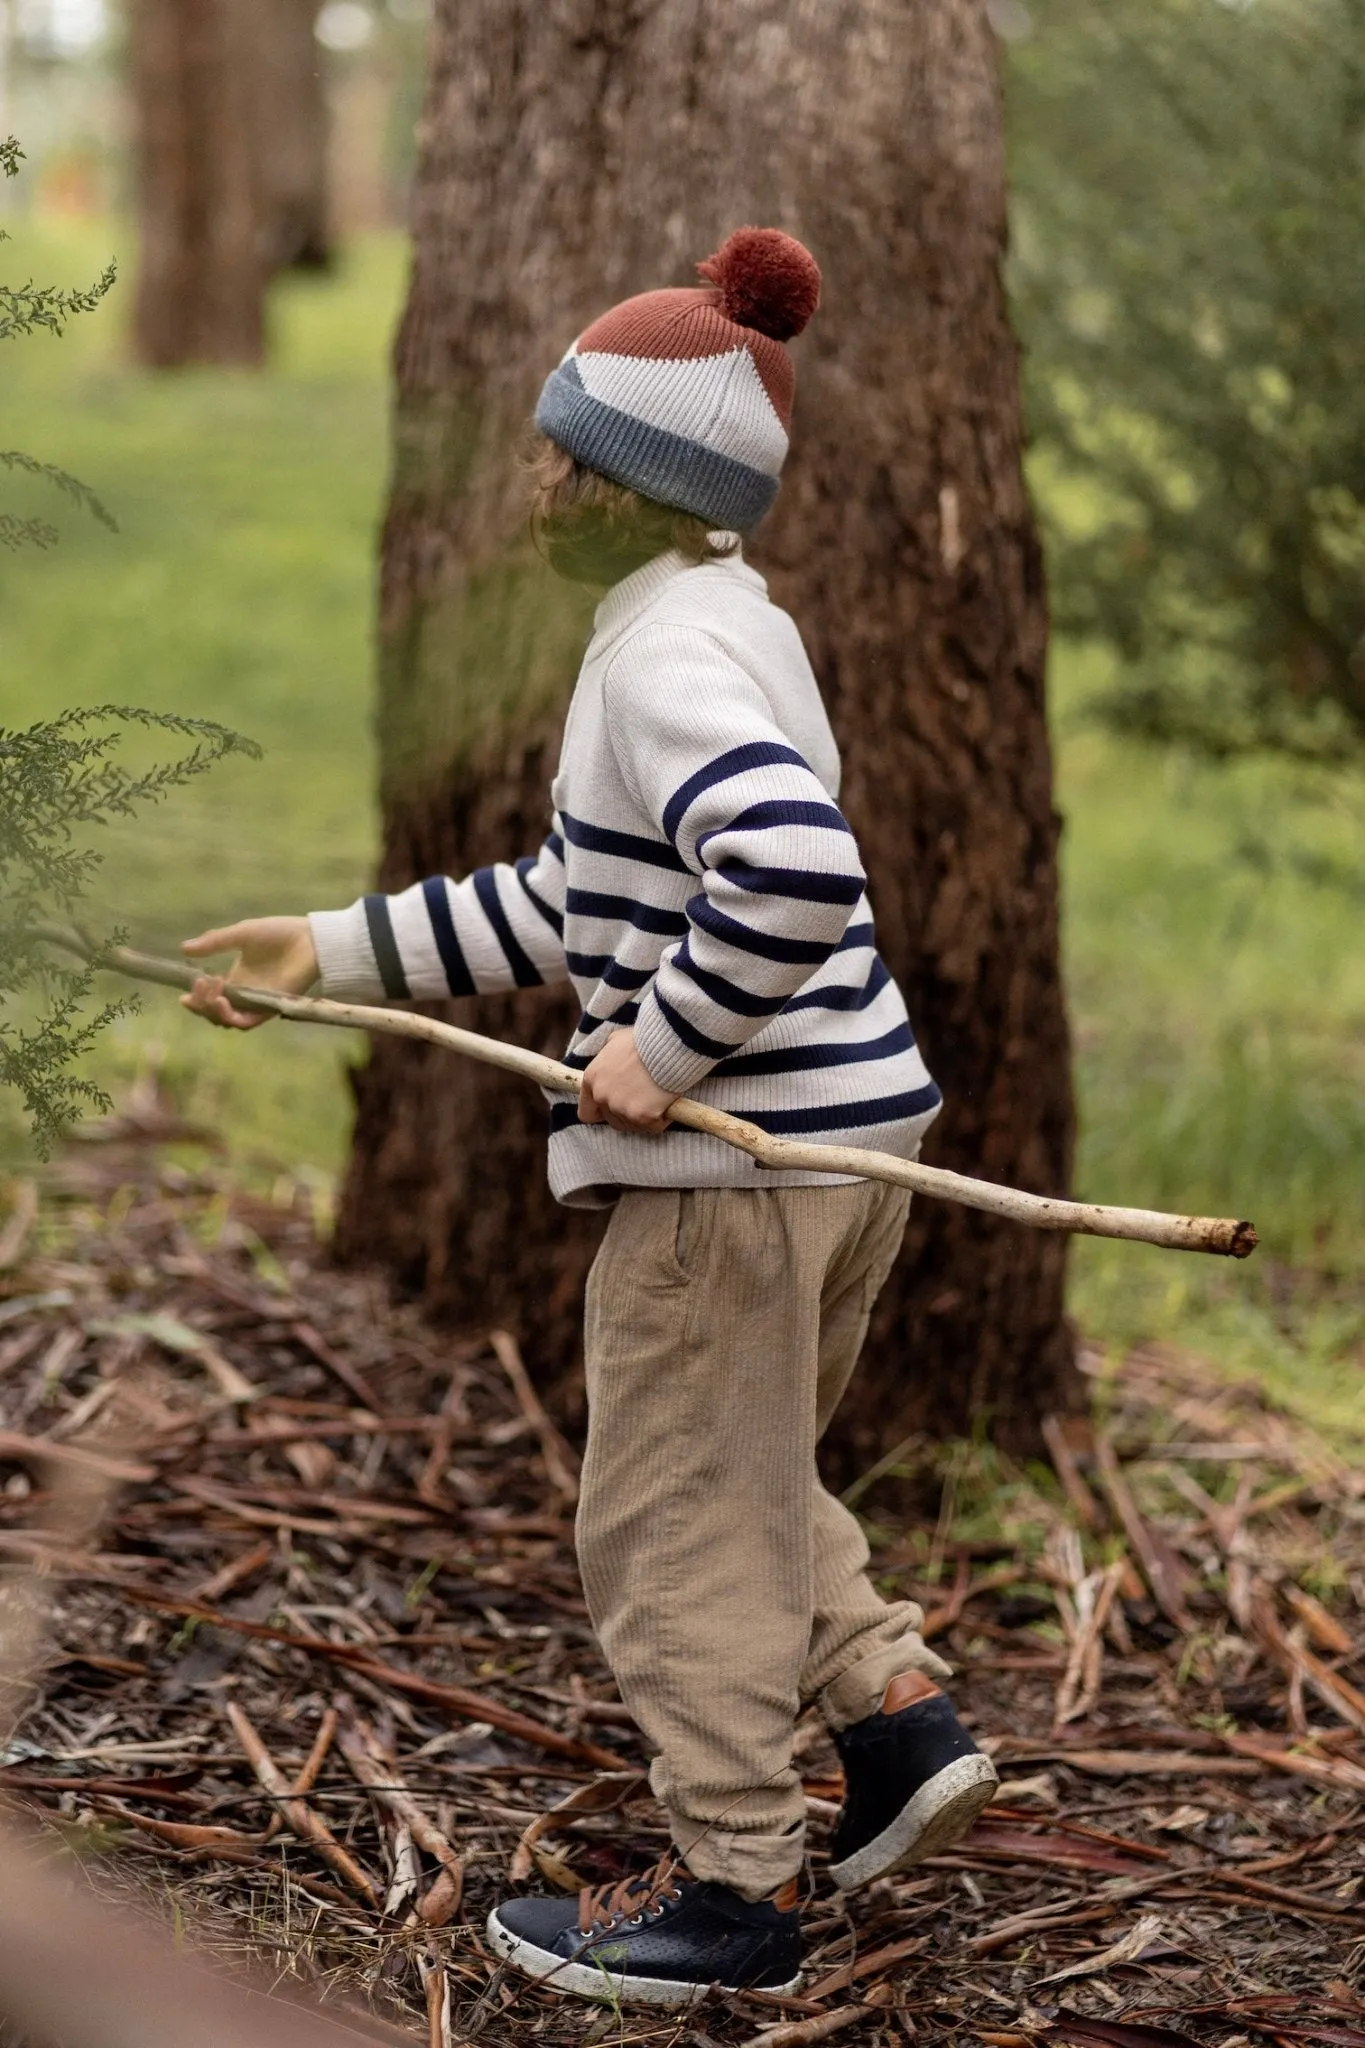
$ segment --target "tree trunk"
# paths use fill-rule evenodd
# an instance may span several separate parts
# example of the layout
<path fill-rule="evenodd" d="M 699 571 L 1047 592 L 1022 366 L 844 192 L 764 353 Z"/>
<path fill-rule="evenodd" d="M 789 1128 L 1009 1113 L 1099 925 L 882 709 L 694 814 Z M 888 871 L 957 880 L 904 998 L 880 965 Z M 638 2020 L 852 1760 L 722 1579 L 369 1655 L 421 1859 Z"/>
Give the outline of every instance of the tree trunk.
<path fill-rule="evenodd" d="M 824 304 L 800 344 L 793 455 L 776 509 L 749 551 L 803 631 L 845 756 L 844 803 L 865 852 L 880 940 L 947 1100 L 925 1157 L 970 1172 L 1060 1194 L 1068 1187 L 1074 1117 L 1058 956 L 1056 838 L 1043 694 L 1046 612 L 1039 549 L 1022 479 L 1017 364 L 1001 287 L 1005 187 L 996 53 L 981 0 L 682 0 L 661 9 L 630 0 L 441 0 L 415 199 L 416 268 L 397 351 L 396 463 L 383 552 L 380 636 L 385 888 L 532 850 L 542 835 L 559 722 L 588 618 L 530 556 L 513 449 L 546 371 L 587 320 L 630 291 L 678 282 L 739 223 L 778 225 L 807 241 L 824 269 Z M 544 1189 L 542 1108 L 532 1092 L 426 1049 L 386 1041 L 357 1076 L 357 1128 L 337 1239 L 342 1257 L 380 1260 L 457 1322 L 512 1324 L 563 1413 L 572 1413 L 579 1294 L 597 1231 Z M 917 1429 L 962 1433 L 986 1421 L 1008 1447 L 1034 1448 L 1040 1413 L 1076 1407 L 1080 1394 L 1063 1309 L 1064 1241 L 924 1200 L 880 1306 L 863 1370 L 831 1448 L 847 1470 Z M 568 1000 L 522 995 L 478 1004 L 478 1028 L 558 1051 L 575 1015 Z"/>
<path fill-rule="evenodd" d="M 328 184 L 328 115 L 321 50 L 314 33 L 318 0 L 255 0 L 256 30 L 255 170 L 262 257 L 270 274 L 289 268 L 327 269 L 333 257 Z"/>
<path fill-rule="evenodd" d="M 254 366 L 263 360 L 265 271 L 258 233 L 252 145 L 252 11 L 233 0 L 133 0 L 129 10 L 130 77 L 135 118 L 140 238 L 140 258 L 134 321 L 134 348 L 140 362 L 157 369 L 202 362 Z"/>
<path fill-rule="evenodd" d="M 313 30 L 315 0 L 132 0 L 129 16 L 130 77 L 135 118 L 141 244 L 134 326 L 135 353 L 148 367 L 165 368 L 201 363 L 259 366 L 265 353 L 265 291 L 272 273 L 292 265 L 324 266 L 330 258 L 326 178 L 327 128 L 322 75 Z"/>

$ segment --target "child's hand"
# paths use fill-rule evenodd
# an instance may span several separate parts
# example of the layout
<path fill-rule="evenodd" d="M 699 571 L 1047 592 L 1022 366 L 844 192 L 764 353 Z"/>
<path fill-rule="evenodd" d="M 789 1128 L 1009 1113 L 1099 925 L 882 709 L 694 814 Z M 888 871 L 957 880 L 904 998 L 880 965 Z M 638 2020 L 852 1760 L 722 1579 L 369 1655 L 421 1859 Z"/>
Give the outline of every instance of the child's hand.
<path fill-rule="evenodd" d="M 578 1110 L 580 1121 L 590 1124 L 605 1122 L 618 1131 L 640 1134 L 660 1134 L 668 1127 L 667 1108 L 678 1097 L 655 1084 L 635 1049 L 633 1029 L 616 1029 L 584 1072 Z"/>
<path fill-rule="evenodd" d="M 194 958 L 231 950 L 236 955 L 225 975 L 201 975 L 190 992 L 180 997 L 181 1005 L 214 1024 L 247 1031 L 271 1020 L 267 1013 L 237 1009 L 224 994 L 225 982 L 292 995 L 303 994 L 317 980 L 319 969 L 308 920 L 300 916 L 277 916 L 244 920 L 227 927 L 209 930 L 182 943 L 182 951 Z"/>

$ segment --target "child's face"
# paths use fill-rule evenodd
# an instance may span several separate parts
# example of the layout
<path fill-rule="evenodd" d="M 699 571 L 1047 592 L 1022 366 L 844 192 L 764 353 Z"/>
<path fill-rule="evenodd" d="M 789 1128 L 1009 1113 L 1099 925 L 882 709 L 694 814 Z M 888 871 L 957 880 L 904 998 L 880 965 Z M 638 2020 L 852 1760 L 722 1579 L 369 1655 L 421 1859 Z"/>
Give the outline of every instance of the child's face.
<path fill-rule="evenodd" d="M 623 529 L 619 519 L 614 519 L 604 507 L 576 504 L 543 519 L 539 529 L 540 548 L 551 568 L 562 578 L 604 591 L 658 554 L 657 543 Z"/>

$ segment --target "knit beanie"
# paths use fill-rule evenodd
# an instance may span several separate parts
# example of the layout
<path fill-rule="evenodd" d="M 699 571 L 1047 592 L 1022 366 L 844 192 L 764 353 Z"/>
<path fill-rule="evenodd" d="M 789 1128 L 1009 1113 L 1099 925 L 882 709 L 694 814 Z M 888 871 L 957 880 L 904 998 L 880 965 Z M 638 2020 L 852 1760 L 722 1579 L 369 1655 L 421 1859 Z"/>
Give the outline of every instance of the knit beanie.
<path fill-rule="evenodd" d="M 535 417 L 537 427 L 577 461 L 652 500 L 701 517 L 715 528 L 744 531 L 756 524 L 775 498 L 787 443 L 796 373 L 785 343 L 801 331 L 820 301 L 820 271 L 804 245 L 778 230 L 743 226 L 697 269 L 707 285 L 651 291 L 623 301 L 583 331 L 543 387 Z"/>

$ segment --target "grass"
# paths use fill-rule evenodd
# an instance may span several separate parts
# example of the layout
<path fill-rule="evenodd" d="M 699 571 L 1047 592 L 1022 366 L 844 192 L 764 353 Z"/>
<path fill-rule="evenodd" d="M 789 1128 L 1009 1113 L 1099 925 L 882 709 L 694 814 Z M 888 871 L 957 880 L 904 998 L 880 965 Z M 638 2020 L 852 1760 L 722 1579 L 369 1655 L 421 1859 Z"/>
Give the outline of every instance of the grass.
<path fill-rule="evenodd" d="M 365 882 L 375 841 L 369 720 L 374 541 L 386 474 L 385 355 L 402 288 L 403 250 L 395 237 L 357 241 L 335 280 L 289 281 L 276 294 L 274 365 L 267 376 L 202 373 L 151 379 L 128 368 L 120 348 L 129 287 L 57 345 L 44 337 L 8 345 L 6 438 L 83 476 L 116 511 L 118 536 L 63 510 L 60 547 L 0 561 L 8 724 L 75 702 L 133 701 L 220 717 L 266 746 L 262 764 L 230 763 L 131 830 L 111 832 L 98 907 L 154 947 L 236 914 L 346 902 Z M 1058 647 L 1052 676 L 1065 839 L 1066 947 L 1083 1115 L 1078 1185 L 1093 1198 L 1254 1216 L 1266 1248 L 1248 1268 L 1084 1241 L 1075 1247 L 1073 1302 L 1084 1326 L 1115 1346 L 1146 1336 L 1185 1344 L 1311 1408 L 1320 1426 L 1355 1427 L 1365 1338 L 1365 949 L 1360 948 L 1359 790 L 1337 789 L 1335 808 L 1281 763 L 1216 770 L 1116 742 L 1085 720 L 1084 699 L 1103 677 L 1097 653 Z M 348 1121 L 338 1041 L 275 1029 L 246 1040 L 202 1030 L 153 993 L 142 1015 L 113 1032 L 96 1061 L 98 1077 L 117 1086 L 153 1055 L 189 1113 L 222 1126 L 243 1167 L 337 1169 Z M 90 276 L 125 236 L 43 224 L 19 227 L 0 259 L 6 274 L 65 280 Z"/>
<path fill-rule="evenodd" d="M 96 909 L 154 949 L 236 915 L 349 901 L 365 884 L 375 841 L 370 710 L 374 548 L 386 470 L 386 350 L 402 289 L 403 247 L 396 236 L 354 242 L 336 280 L 291 280 L 275 296 L 275 367 L 269 376 L 200 372 L 150 379 L 126 365 L 122 340 L 132 290 L 125 277 L 102 311 L 74 324 L 59 344 L 43 334 L 6 345 L 6 438 L 76 473 L 100 494 L 120 522 L 117 536 L 60 505 L 61 544 L 0 560 L 0 598 L 5 646 L 4 721 L 17 725 L 70 703 L 133 702 L 221 719 L 263 744 L 262 763 L 230 762 L 133 827 L 112 829 Z M 192 1113 L 226 1126 L 238 1152 L 336 1168 L 346 1139 L 338 1038 L 272 1031 L 269 1045 L 199 1031 L 155 995 L 139 1019 L 113 1033 L 94 1064 L 102 1081 L 124 1081 L 154 1046 Z M 125 234 L 18 225 L 0 257 L 5 275 L 67 280 L 91 276 Z M 52 514 L 50 501 L 8 485 L 7 503 Z"/>

